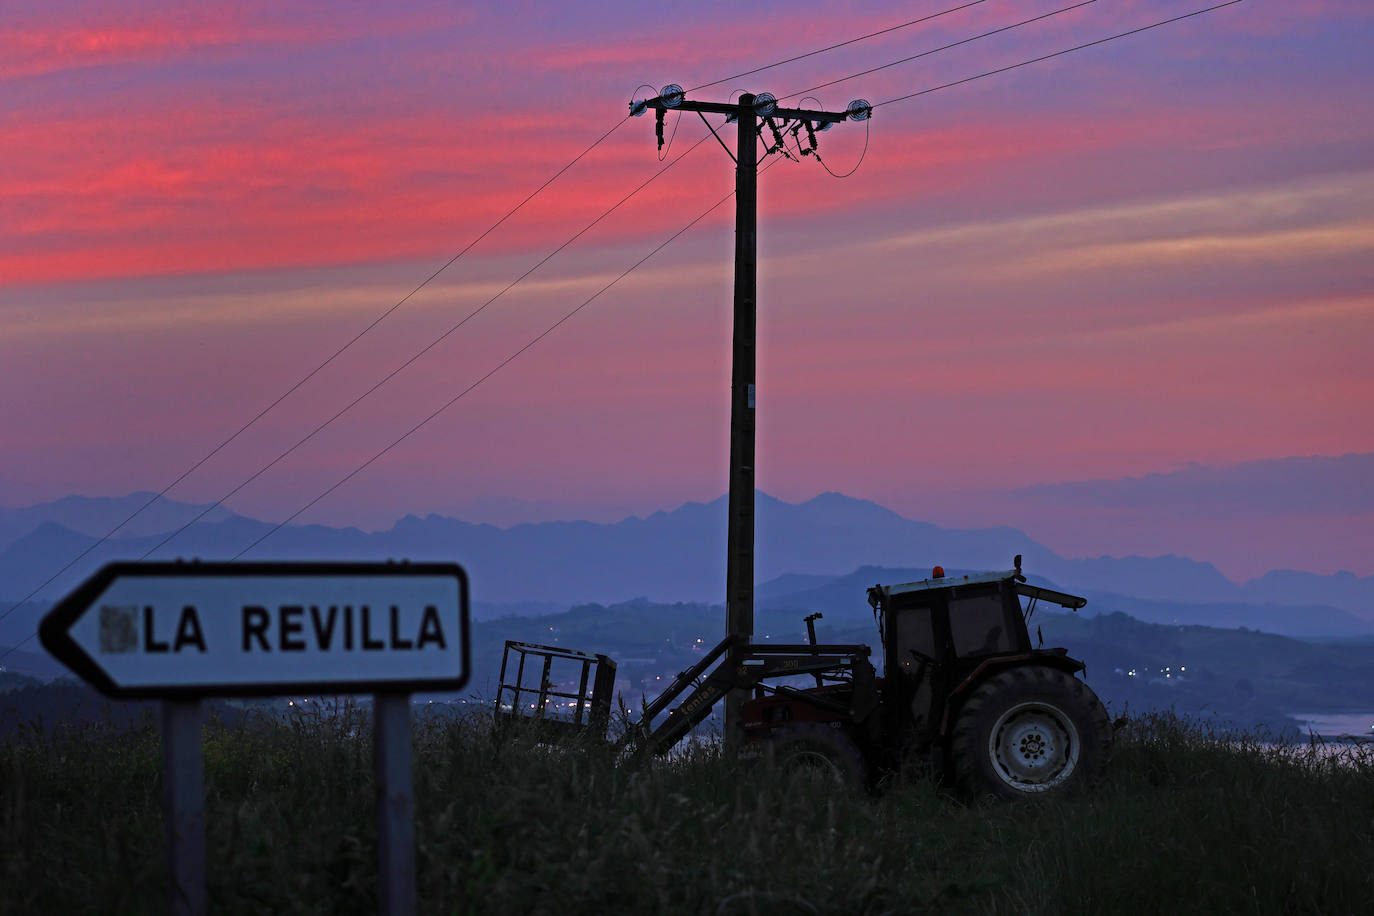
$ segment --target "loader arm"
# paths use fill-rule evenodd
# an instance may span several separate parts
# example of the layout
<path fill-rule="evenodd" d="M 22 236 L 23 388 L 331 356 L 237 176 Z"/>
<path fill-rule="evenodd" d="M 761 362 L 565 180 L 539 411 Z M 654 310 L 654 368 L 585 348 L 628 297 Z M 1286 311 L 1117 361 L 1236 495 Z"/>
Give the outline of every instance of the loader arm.
<path fill-rule="evenodd" d="M 807 645 L 801 644 L 739 645 L 731 652 L 735 637 L 727 637 L 691 669 L 679 674 L 664 692 L 646 707 L 643 718 L 625 738 L 632 740 L 639 739 L 637 754 L 660 755 L 667 752 L 710 714 L 715 704 L 733 689 L 752 689 L 769 678 L 822 674 L 838 675 L 847 672 L 867 688 L 855 694 L 863 694 L 862 709 L 851 709 L 851 714 L 867 715 L 875 704 L 872 667 L 868 662 L 869 647 L 865 645 Z M 719 662 L 693 690 L 686 692 L 712 663 Z M 652 720 L 667 708 L 668 717 L 655 727 Z M 668 709 L 677 698 L 685 694 L 685 699 L 674 708 Z"/>

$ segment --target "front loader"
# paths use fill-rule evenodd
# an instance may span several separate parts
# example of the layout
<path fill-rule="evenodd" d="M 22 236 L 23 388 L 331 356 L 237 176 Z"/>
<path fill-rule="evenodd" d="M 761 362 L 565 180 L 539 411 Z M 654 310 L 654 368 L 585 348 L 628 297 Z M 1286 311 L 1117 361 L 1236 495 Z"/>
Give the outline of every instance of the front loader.
<path fill-rule="evenodd" d="M 884 774 L 916 770 L 933 772 L 968 793 L 1014 799 L 1068 793 L 1094 783 L 1105 770 L 1113 730 L 1101 702 L 1079 676 L 1086 667 L 1063 649 L 1032 646 L 1027 622 L 1041 600 L 1077 611 L 1087 603 L 1083 598 L 1026 583 L 1018 556 L 1011 571 L 947 577 L 938 566 L 929 579 L 867 589 L 883 653 L 883 676 L 876 676 L 868 645 L 818 644 L 814 635 L 814 615 L 807 619 L 810 644 L 757 644 L 729 636 L 669 684 L 619 740 L 623 753 L 638 756 L 664 754 L 710 714 L 713 705 L 733 689 L 752 690 L 753 697 L 742 705 L 741 757 L 773 759 L 786 768 L 813 767 L 855 788 L 875 786 Z M 594 721 L 603 736 L 615 663 L 604 657 L 570 653 L 584 660 L 580 693 L 550 691 L 547 665 L 537 701 L 521 700 L 520 678 L 508 684 L 504 664 L 497 702 L 498 723 L 515 717 L 549 720 L 547 697 L 564 696 L 578 723 Z M 508 642 L 507 659 L 514 652 L 569 656 L 568 650 Z M 588 696 L 586 688 L 594 658 L 602 689 Z"/>

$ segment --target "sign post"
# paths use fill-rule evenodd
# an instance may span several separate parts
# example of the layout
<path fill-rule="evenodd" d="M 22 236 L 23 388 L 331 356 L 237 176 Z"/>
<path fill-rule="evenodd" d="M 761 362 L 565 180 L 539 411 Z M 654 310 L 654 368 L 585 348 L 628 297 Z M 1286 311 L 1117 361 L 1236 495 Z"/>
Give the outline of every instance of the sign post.
<path fill-rule="evenodd" d="M 197 916 L 206 912 L 205 874 L 205 841 L 203 807 L 202 711 L 200 700 L 164 700 L 163 707 L 164 776 L 164 810 L 168 851 L 170 910 L 173 916 Z"/>
<path fill-rule="evenodd" d="M 376 780 L 376 796 L 380 858 L 379 869 L 382 912 L 389 914 L 414 913 L 416 905 L 414 842 L 414 802 L 413 798 L 409 694 L 379 693 L 374 698 L 374 749 Z"/>
<path fill-rule="evenodd" d="M 344 563 L 122 562 L 107 565 L 60 602 L 41 620 L 39 634 L 45 649 L 109 697 L 163 699 L 164 793 L 172 913 L 196 916 L 206 911 L 201 701 L 204 697 L 374 693 L 374 745 L 382 913 L 413 914 L 416 897 L 409 695 L 417 690 L 450 691 L 465 687 L 470 671 L 468 583 L 463 568 L 451 563 Z"/>

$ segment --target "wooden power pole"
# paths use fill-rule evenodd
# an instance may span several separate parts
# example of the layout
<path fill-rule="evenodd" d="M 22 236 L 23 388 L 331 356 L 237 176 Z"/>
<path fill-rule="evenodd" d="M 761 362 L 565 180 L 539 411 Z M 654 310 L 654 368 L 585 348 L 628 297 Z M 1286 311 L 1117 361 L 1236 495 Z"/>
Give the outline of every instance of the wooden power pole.
<path fill-rule="evenodd" d="M 815 133 L 847 119 L 864 120 L 872 111 L 867 102 L 851 103 L 847 111 L 837 112 L 779 107 L 771 94 L 743 94 L 734 102 L 706 102 L 687 100 L 680 86 L 670 84 L 654 99 L 630 103 L 633 116 L 654 110 L 659 147 L 663 147 L 663 122 L 668 111 L 726 115 L 736 126 L 736 231 L 734 257 L 733 326 L 726 594 L 726 630 L 741 646 L 750 644 L 754 632 L 755 410 L 757 301 L 756 296 L 758 143 L 763 136 L 765 147 L 764 156 L 779 152 L 792 158 L 782 138 L 791 132 L 801 156 L 813 154 L 816 149 Z M 744 691 L 734 691 L 726 699 L 725 739 L 728 748 L 737 742 Z M 765 126 L 774 140 L 771 146 L 763 135 Z"/>

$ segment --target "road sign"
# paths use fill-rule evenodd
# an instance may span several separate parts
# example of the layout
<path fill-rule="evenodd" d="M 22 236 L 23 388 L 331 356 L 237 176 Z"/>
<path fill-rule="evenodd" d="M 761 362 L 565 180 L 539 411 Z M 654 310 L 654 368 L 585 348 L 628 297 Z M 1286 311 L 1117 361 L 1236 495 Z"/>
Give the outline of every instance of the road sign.
<path fill-rule="evenodd" d="M 184 697 L 270 695 L 286 693 L 405 693 L 422 690 L 459 690 L 467 683 L 470 671 L 468 582 L 462 568 L 452 563 L 248 562 L 112 562 L 86 581 L 42 618 L 39 633 L 45 649 L 109 697 Z"/>

